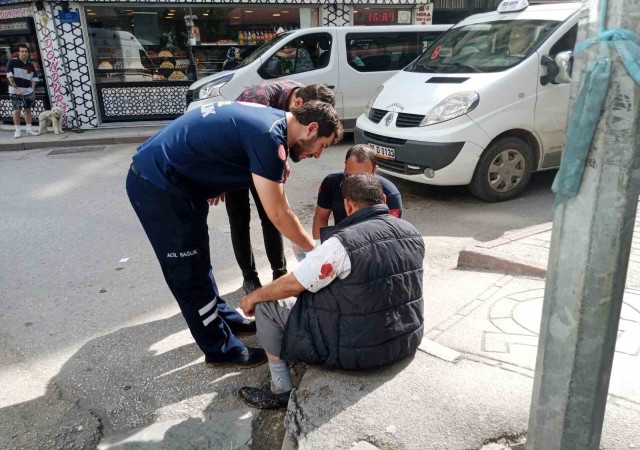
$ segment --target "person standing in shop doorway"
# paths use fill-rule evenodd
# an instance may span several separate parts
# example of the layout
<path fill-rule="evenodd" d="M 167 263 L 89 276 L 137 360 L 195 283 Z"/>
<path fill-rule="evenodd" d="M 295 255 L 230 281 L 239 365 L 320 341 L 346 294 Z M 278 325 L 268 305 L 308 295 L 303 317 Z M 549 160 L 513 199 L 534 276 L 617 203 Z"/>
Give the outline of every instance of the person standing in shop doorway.
<path fill-rule="evenodd" d="M 243 275 L 243 288 L 246 295 L 261 286 L 256 267 L 250 239 L 250 212 L 249 193 L 251 191 L 261 222 L 266 253 L 272 269 L 273 280 L 287 273 L 282 236 L 270 220 L 267 215 L 254 186 L 249 189 L 227 192 L 225 202 L 230 224 L 232 244 L 236 259 Z M 316 84 L 307 86 L 291 80 L 283 80 L 276 82 L 262 83 L 249 88 L 242 92 L 236 100 L 242 102 L 256 103 L 282 110 L 287 112 L 311 100 L 318 100 L 335 107 L 335 95 L 326 85 Z"/>
<path fill-rule="evenodd" d="M 9 89 L 10 98 L 13 109 L 13 119 L 15 127 L 15 131 L 14 138 L 21 138 L 20 121 L 21 112 L 23 109 L 26 125 L 26 131 L 27 135 L 37 136 L 39 134 L 32 129 L 32 118 L 31 109 L 35 104 L 35 86 L 38 81 L 34 65 L 29 62 L 29 48 L 25 45 L 21 43 L 18 47 L 18 58 L 11 59 L 7 66 L 7 78 L 10 84 Z"/>

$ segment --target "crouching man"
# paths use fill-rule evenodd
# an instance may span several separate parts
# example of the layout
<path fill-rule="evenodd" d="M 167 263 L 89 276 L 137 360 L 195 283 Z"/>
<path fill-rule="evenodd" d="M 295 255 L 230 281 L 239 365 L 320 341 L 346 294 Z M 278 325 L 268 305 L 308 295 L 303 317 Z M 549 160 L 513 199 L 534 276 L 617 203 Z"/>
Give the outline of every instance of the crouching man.
<path fill-rule="evenodd" d="M 242 387 L 238 393 L 249 405 L 259 408 L 286 407 L 292 386 L 287 362 L 302 362 L 347 370 L 368 369 L 389 364 L 415 352 L 423 336 L 423 274 L 424 242 L 419 232 L 409 223 L 390 215 L 381 184 L 373 174 L 356 174 L 344 180 L 342 189 L 347 217 L 336 226 L 322 229 L 322 244 L 308 254 L 292 272 L 242 298 L 241 307 L 246 315 L 255 315 L 258 336 L 267 354 L 271 375 L 271 386 L 262 388 Z"/>

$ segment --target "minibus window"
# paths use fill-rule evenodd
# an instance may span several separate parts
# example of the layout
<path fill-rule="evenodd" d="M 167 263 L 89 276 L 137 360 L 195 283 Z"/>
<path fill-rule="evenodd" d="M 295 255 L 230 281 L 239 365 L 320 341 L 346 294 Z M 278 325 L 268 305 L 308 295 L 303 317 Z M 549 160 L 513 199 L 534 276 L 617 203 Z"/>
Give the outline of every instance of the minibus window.
<path fill-rule="evenodd" d="M 345 40 L 348 64 L 358 72 L 370 72 L 393 71 L 401 70 L 414 60 L 432 43 L 443 33 L 431 31 L 429 32 L 378 32 L 346 33 Z"/>
<path fill-rule="evenodd" d="M 437 40 L 406 70 L 415 72 L 448 73 L 497 72 L 505 70 L 518 64 L 529 56 L 541 43 L 545 41 L 561 22 L 548 20 L 503 20 L 477 24 L 473 24 L 451 29 Z"/>
<path fill-rule="evenodd" d="M 285 38 L 292 34 L 293 32 L 279 34 L 274 38 L 270 41 L 264 44 L 253 52 L 240 63 L 236 68 L 237 69 L 246 66 L 250 64 L 256 60 L 263 54 L 275 45 L 279 45 L 280 41 Z"/>

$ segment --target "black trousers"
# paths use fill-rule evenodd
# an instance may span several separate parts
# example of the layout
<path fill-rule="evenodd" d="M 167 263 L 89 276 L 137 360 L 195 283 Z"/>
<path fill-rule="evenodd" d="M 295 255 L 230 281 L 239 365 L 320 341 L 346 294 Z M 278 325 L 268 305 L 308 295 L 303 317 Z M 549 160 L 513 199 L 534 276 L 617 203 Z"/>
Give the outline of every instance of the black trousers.
<path fill-rule="evenodd" d="M 249 198 L 249 191 L 251 191 L 261 222 L 266 253 L 272 269 L 274 279 L 287 273 L 286 264 L 286 259 L 284 255 L 283 239 L 281 234 L 269 219 L 265 211 L 255 187 L 243 190 L 227 192 L 225 196 L 225 203 L 229 219 L 233 250 L 244 279 L 254 279 L 258 277 L 250 236 L 250 222 L 251 216 Z"/>
<path fill-rule="evenodd" d="M 225 300 L 221 298 L 212 272 L 207 219 L 209 206 L 205 198 L 196 199 L 186 191 L 172 186 L 167 192 L 156 187 L 146 179 L 130 170 L 127 177 L 126 186 L 130 201 L 151 243 L 161 267 L 165 279 L 178 304 L 196 342 L 205 355 L 208 361 L 219 361 L 236 355 L 244 349 L 244 344 L 236 338 L 229 327 L 228 323 L 241 323 L 243 318 L 236 310 L 227 306 Z"/>

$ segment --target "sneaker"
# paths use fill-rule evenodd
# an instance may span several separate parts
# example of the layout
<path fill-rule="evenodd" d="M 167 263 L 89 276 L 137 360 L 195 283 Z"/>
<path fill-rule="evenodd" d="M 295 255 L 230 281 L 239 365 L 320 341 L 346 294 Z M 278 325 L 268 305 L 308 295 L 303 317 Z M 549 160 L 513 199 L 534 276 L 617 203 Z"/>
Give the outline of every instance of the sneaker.
<path fill-rule="evenodd" d="M 242 322 L 226 322 L 232 331 L 236 336 L 240 335 L 255 334 L 256 332 L 256 325 L 255 320 L 244 318 Z"/>
<path fill-rule="evenodd" d="M 239 389 L 238 394 L 247 404 L 255 408 L 262 409 L 282 409 L 287 407 L 291 392 L 291 391 L 279 394 L 276 394 L 272 392 L 269 386 L 259 387 L 261 388 L 247 387 L 243 387 Z"/>
<path fill-rule="evenodd" d="M 212 360 L 205 356 L 205 362 L 209 368 L 226 368 L 245 369 L 257 367 L 267 362 L 267 357 L 265 351 L 260 348 L 245 347 L 239 355 L 223 360 Z"/>
<path fill-rule="evenodd" d="M 252 292 L 261 287 L 263 287 L 262 286 L 259 279 L 255 278 L 256 279 L 250 278 L 252 279 L 245 279 L 243 282 L 243 286 L 242 286 L 244 290 L 247 295 Z"/>
<path fill-rule="evenodd" d="M 16 130 L 14 134 L 14 139 L 17 139 L 21 137 L 21 132 L 20 130 Z"/>
<path fill-rule="evenodd" d="M 39 133 L 35 131 L 32 129 L 27 129 L 26 132 L 28 135 L 35 136 L 39 136 Z"/>

